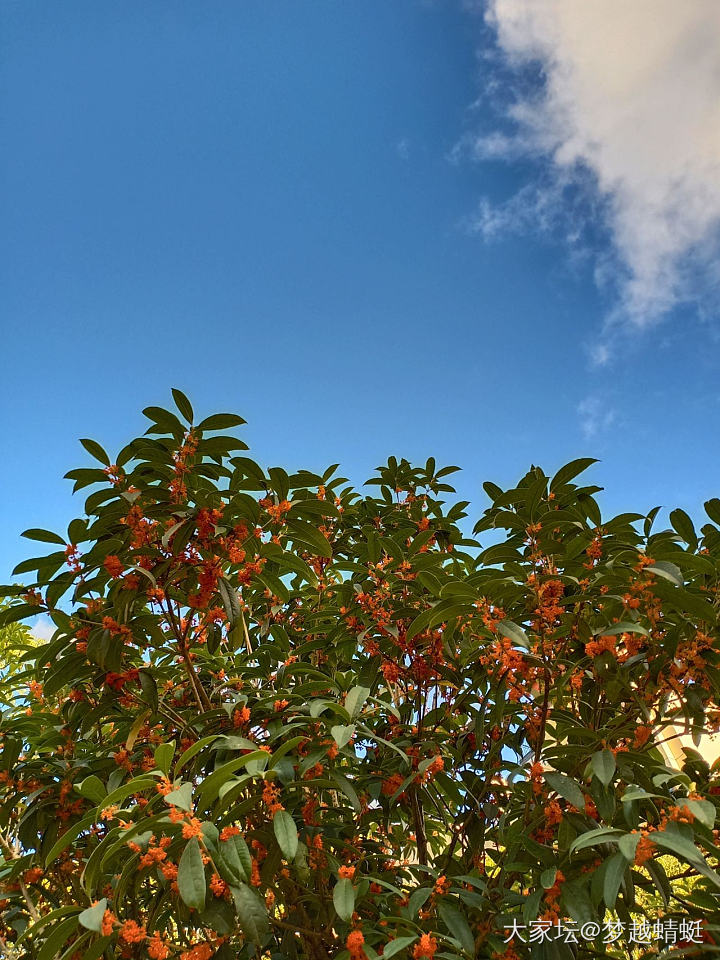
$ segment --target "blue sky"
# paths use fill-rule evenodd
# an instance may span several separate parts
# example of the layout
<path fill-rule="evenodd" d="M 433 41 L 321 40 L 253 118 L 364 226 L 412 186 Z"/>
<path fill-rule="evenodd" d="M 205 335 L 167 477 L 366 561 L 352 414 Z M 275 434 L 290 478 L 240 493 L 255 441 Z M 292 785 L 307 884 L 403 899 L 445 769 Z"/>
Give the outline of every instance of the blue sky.
<path fill-rule="evenodd" d="M 0 167 L 3 467 L 0 477 L 0 577 L 35 549 L 18 534 L 32 525 L 61 530 L 83 507 L 62 474 L 88 460 L 77 438 L 95 437 L 113 452 L 143 429 L 142 407 L 168 404 L 171 386 L 183 388 L 201 414 L 234 410 L 249 420 L 242 434 L 261 463 L 318 468 L 340 460 L 345 475 L 360 484 L 390 454 L 462 465 L 457 485 L 478 516 L 486 502 L 480 485 L 486 478 L 510 486 L 534 462 L 550 472 L 579 455 L 603 460 L 587 475 L 607 489 L 602 501 L 609 512 L 681 505 L 696 516 L 704 499 L 719 495 L 716 287 L 701 256 L 714 237 L 713 195 L 693 220 L 664 203 L 668 236 L 690 236 L 684 247 L 651 247 L 662 231 L 648 216 L 645 234 L 636 235 L 637 215 L 663 202 L 662 185 L 676 170 L 656 170 L 653 196 L 643 194 L 648 178 L 631 142 L 620 160 L 608 128 L 605 152 L 567 135 L 553 112 L 557 86 L 547 65 L 559 61 L 536 23 L 518 24 L 512 0 L 476 4 L 414 0 L 213 2 L 63 3 L 9 0 L 0 7 Z M 653 104 L 615 92 L 651 122 Z M 561 49 L 567 60 L 590 64 L 593 51 Z M 688 188 L 686 209 L 692 207 L 705 167 Z M 548 1 L 561 27 L 564 0 Z M 680 76 L 684 62 L 669 61 L 665 72 Z"/>

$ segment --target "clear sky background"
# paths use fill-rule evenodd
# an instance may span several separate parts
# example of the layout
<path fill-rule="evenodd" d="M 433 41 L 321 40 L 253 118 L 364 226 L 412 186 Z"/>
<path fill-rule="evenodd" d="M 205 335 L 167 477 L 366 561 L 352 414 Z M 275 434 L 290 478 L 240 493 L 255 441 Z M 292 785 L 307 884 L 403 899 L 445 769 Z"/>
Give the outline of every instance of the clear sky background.
<path fill-rule="evenodd" d="M 607 488 L 601 503 L 610 512 L 681 506 L 698 518 L 703 500 L 720 494 L 717 236 L 720 214 L 720 9 L 714 0 L 487 1 L 281 0 L 128 2 L 4 0 L 0 4 L 0 281 L 3 453 L 0 480 L 0 578 L 35 548 L 18 535 L 31 525 L 60 530 L 83 508 L 62 474 L 89 461 L 77 438 L 94 437 L 113 453 L 143 429 L 142 407 L 169 404 L 172 385 L 185 390 L 201 415 L 224 410 L 242 413 L 252 454 L 263 464 L 316 469 L 340 460 L 344 474 L 360 484 L 391 454 L 463 466 L 457 485 L 477 516 L 486 504 L 482 480 L 511 485 L 535 462 L 550 472 L 579 455 L 602 459 L 587 476 Z"/>

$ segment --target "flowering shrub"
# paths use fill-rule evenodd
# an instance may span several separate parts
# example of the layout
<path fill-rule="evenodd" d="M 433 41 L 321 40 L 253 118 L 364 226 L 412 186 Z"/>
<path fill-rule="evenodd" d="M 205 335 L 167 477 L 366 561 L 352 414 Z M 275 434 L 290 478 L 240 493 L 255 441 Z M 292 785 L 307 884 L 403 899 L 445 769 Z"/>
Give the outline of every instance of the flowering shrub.
<path fill-rule="evenodd" d="M 71 521 L 66 538 L 37 528 L 25 534 L 53 551 L 16 567 L 31 582 L 5 591 L 14 601 L 0 615 L 0 627 L 44 612 L 57 628 L 49 642 L 17 652 L 23 667 L 0 678 L 1 939 L 32 960 L 288 958 L 563 958 L 632 955 L 633 945 L 549 940 L 526 945 L 518 931 L 541 919 L 549 924 L 635 919 L 659 902 L 666 916 L 699 921 L 703 945 L 679 947 L 706 957 L 714 950 L 720 904 L 716 817 L 720 777 L 694 749 L 678 771 L 658 745 L 676 730 L 699 736 L 720 727 L 717 614 L 720 585 L 720 501 L 711 499 L 700 535 L 682 510 L 671 513 L 674 530 L 652 531 L 655 512 L 602 519 L 591 487 L 576 479 L 593 460 L 574 461 L 549 480 L 536 466 L 510 491 L 485 483 L 491 502 L 471 537 L 461 526 L 467 503 L 445 504 L 451 468 L 389 459 L 361 495 L 334 472 L 264 470 L 245 455 L 246 444 L 221 432 L 244 423 L 237 415 L 219 414 L 196 423 L 188 398 L 174 390 L 178 413 L 148 407 L 150 429 L 111 460 L 94 440 L 82 443 L 100 465 L 71 471 L 76 490 L 90 488 L 83 518 Z"/>

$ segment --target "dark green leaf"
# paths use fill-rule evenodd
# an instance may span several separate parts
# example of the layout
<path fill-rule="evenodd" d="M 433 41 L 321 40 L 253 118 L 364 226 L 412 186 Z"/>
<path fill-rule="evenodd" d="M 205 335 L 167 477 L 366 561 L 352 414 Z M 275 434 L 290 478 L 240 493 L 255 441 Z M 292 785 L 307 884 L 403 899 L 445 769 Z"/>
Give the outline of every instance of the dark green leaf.
<path fill-rule="evenodd" d="M 608 786 L 612 781 L 616 768 L 616 763 L 614 754 L 608 748 L 593 754 L 591 758 L 591 765 L 593 772 L 604 786 Z"/>
<path fill-rule="evenodd" d="M 81 439 L 80 442 L 87 451 L 95 458 L 107 466 L 110 466 L 110 458 L 101 445 L 92 439 Z"/>
<path fill-rule="evenodd" d="M 251 942 L 257 944 L 262 944 L 268 932 L 268 921 L 267 912 L 264 904 L 254 890 L 243 883 L 232 889 L 233 897 L 241 929 L 247 939 Z"/>
<path fill-rule="evenodd" d="M 474 937 L 466 920 L 462 915 L 459 910 L 447 903 L 441 902 L 438 907 L 438 913 L 451 934 L 461 945 L 463 949 L 472 956 L 475 957 Z"/>
<path fill-rule="evenodd" d="M 562 774 L 554 772 L 545 772 L 544 777 L 549 786 L 580 811 L 585 810 L 585 801 L 583 793 L 577 783 L 568 777 Z"/>
<path fill-rule="evenodd" d="M 212 431 L 228 429 L 244 424 L 246 421 L 238 415 L 226 413 L 222 413 L 209 416 L 200 423 L 197 428 L 199 432 L 206 431 Z"/>
<path fill-rule="evenodd" d="M 550 490 L 552 491 L 561 486 L 568 483 L 575 477 L 585 470 L 590 466 L 599 460 L 592 458 L 580 458 L 570 462 L 561 468 L 560 468 L 551 481 L 550 486 Z"/>
<path fill-rule="evenodd" d="M 172 394 L 178 409 L 182 416 L 187 420 L 189 424 L 192 424 L 194 418 L 194 414 L 192 406 L 189 400 L 183 392 L 176 388 L 172 388 Z"/>
<path fill-rule="evenodd" d="M 273 827 L 274 833 L 283 854 L 288 861 L 294 860 L 298 847 L 298 834 L 296 826 L 292 817 L 287 811 L 282 810 L 275 813 L 273 819 Z"/>
<path fill-rule="evenodd" d="M 178 868 L 177 882 L 180 895 L 187 906 L 202 912 L 205 905 L 206 891 L 206 885 L 205 870 L 197 837 L 192 837 L 186 846 L 179 861 Z"/>
<path fill-rule="evenodd" d="M 355 908 L 355 892 L 351 881 L 347 878 L 340 878 L 333 889 L 333 903 L 338 916 L 345 921 L 350 921 Z"/>
<path fill-rule="evenodd" d="M 627 868 L 628 862 L 622 852 L 617 852 L 610 859 L 607 864 L 604 875 L 603 884 L 603 898 L 608 908 L 612 910 L 614 906 L 624 876 Z"/>
<path fill-rule="evenodd" d="M 23 532 L 22 536 L 31 540 L 50 543 L 65 546 L 65 540 L 59 535 L 47 530 L 36 528 L 32 528 Z"/>
<path fill-rule="evenodd" d="M 671 524 L 675 530 L 690 547 L 693 551 L 696 549 L 698 541 L 692 520 L 686 512 L 679 508 L 672 511 L 669 516 Z"/>

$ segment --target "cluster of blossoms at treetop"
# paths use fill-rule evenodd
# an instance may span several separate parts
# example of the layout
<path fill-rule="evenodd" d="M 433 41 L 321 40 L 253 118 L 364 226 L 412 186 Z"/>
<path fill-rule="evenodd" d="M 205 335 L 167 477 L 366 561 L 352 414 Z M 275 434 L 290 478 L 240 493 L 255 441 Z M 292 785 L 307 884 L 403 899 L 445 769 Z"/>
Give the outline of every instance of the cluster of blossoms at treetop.
<path fill-rule="evenodd" d="M 643 944 L 602 940 L 608 922 L 628 927 L 652 916 L 693 925 L 692 942 L 679 939 L 671 948 L 705 957 L 720 943 L 717 809 L 720 773 L 687 745 L 677 766 L 664 745 L 683 734 L 695 741 L 719 729 L 720 500 L 710 500 L 700 534 L 683 510 L 670 514 L 673 529 L 655 530 L 657 511 L 602 519 L 593 487 L 577 480 L 593 460 L 573 461 L 550 478 L 534 466 L 513 490 L 485 483 L 490 503 L 471 535 L 464 502 L 448 504 L 450 468 L 389 458 L 361 493 L 337 473 L 262 469 L 228 430 L 245 422 L 227 413 L 196 422 L 188 398 L 174 390 L 178 413 L 148 407 L 149 430 L 111 459 L 97 442 L 82 441 L 99 465 L 70 471 L 76 490 L 89 488 L 83 517 L 72 521 L 65 536 L 33 528 L 25 536 L 53 549 L 17 566 L 0 627 L 43 613 L 56 627 L 49 641 L 16 646 L 21 668 L 0 672 L 0 947 L 28 960 L 131 958 L 158 960 L 374 960 L 378 957 L 506 960 L 642 956 Z M 599 936 L 568 946 L 506 935 L 539 924 L 575 924 Z"/>

